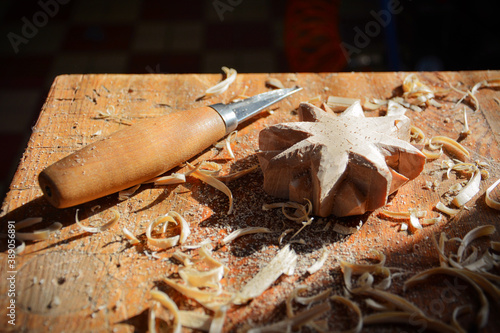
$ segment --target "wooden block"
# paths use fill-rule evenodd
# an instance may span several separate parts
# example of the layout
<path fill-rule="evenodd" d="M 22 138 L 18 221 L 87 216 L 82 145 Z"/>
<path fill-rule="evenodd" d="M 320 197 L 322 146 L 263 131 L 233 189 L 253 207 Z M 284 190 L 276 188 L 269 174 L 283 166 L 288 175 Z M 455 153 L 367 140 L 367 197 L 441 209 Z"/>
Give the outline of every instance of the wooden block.
<path fill-rule="evenodd" d="M 247 87 L 246 96 L 268 91 L 265 82 L 268 77 L 278 78 L 286 87 L 301 86 L 305 89 L 272 107 L 273 113 L 266 113 L 241 125 L 236 142 L 231 144 L 237 159 L 231 160 L 227 151 L 211 147 L 190 161 L 212 160 L 222 165 L 222 174 L 242 170 L 258 163 L 255 152 L 258 147 L 258 134 L 266 126 L 298 120 L 296 109 L 300 102 L 313 100 L 317 95 L 322 102 L 330 95 L 346 97 L 387 99 L 401 94 L 401 84 L 407 73 L 344 73 L 286 74 L 240 74 L 226 92 L 207 100 L 197 101 L 206 89 L 222 80 L 219 74 L 149 75 L 66 75 L 56 77 L 2 206 L 0 232 L 7 232 L 8 221 L 19 221 L 28 217 L 43 216 L 42 228 L 58 220 L 63 228 L 45 241 L 27 242 L 25 253 L 16 256 L 16 266 L 8 270 L 16 271 L 16 330 L 79 331 L 146 331 L 150 301 L 149 291 L 156 288 L 166 291 L 182 309 L 201 308 L 198 304 L 183 297 L 163 283 L 161 279 L 177 272 L 180 265 L 170 257 L 178 248 L 161 250 L 148 247 L 144 232 L 150 221 L 173 209 L 184 216 L 192 228 L 187 244 L 195 244 L 208 239 L 216 245 L 233 230 L 248 226 L 269 227 L 271 234 L 246 236 L 216 250 L 213 254 L 230 268 L 223 281 L 224 287 L 232 291 L 240 290 L 279 250 L 278 237 L 286 228 L 297 230 L 302 226 L 286 219 L 279 210 L 262 211 L 262 204 L 280 201 L 262 190 L 262 172 L 255 172 L 228 184 L 235 199 L 234 213 L 227 216 L 228 200 L 224 194 L 193 178 L 180 185 L 157 187 L 145 184 L 129 200 L 119 201 L 116 194 L 71 208 L 54 209 L 41 195 L 37 182 L 38 173 L 49 165 L 78 149 L 143 118 L 149 118 L 221 102 L 229 102 Z M 500 174 L 499 164 L 500 120 L 499 91 L 492 89 L 481 89 L 476 93 L 481 109 L 474 113 L 467 104 L 453 105 L 462 96 L 451 92 L 444 100 L 444 108 L 430 107 L 420 113 L 408 112 L 407 116 L 429 137 L 442 134 L 456 139 L 463 126 L 463 106 L 467 108 L 471 135 L 461 142 L 471 153 L 471 159 L 489 162 L 490 178 L 481 183 L 481 192 L 454 218 L 444 217 L 445 222 L 427 227 L 413 235 L 398 231 L 396 224 L 380 217 L 377 211 L 359 216 L 340 218 L 327 217 L 304 229 L 296 238 L 304 238 L 306 245 L 292 245 L 300 258 L 295 275 L 281 277 L 268 291 L 245 306 L 232 308 L 228 313 L 225 330 L 232 331 L 281 320 L 286 317 L 283 303 L 295 286 L 306 283 L 310 288 L 308 296 L 332 287 L 335 294 L 343 294 L 343 284 L 338 259 L 360 261 L 372 256 L 371 250 L 375 249 L 387 254 L 387 266 L 401 268 L 410 274 L 439 265 L 437 254 L 431 242 L 432 235 L 443 231 L 450 237 L 462 237 L 477 225 L 492 224 L 500 231 L 500 215 L 484 204 L 484 191 Z M 436 191 L 423 189 L 426 181 L 434 181 L 440 175 L 438 162 L 427 162 L 421 175 L 404 186 L 390 198 L 389 209 L 395 211 L 417 208 L 427 211 L 431 217 L 439 214 L 432 209 L 455 180 L 441 179 Z M 475 312 L 480 304 L 471 289 L 457 296 L 456 302 L 449 304 L 440 296 L 447 284 L 434 281 L 405 294 L 401 289 L 405 277 L 395 280 L 391 290 L 411 300 L 433 317 L 448 320 L 455 305 L 473 301 Z M 439 90 L 462 82 L 464 90 L 483 80 L 500 77 L 500 71 L 473 71 L 469 72 L 453 72 L 417 73 L 421 80 Z M 111 216 L 110 209 L 115 207 L 121 215 L 118 225 L 101 234 L 91 234 L 81 231 L 74 221 L 77 207 L 80 219 L 85 225 L 102 223 Z M 4 312 L 10 300 L 7 294 L 9 287 L 5 275 L 7 264 L 7 246 L 2 244 L 0 296 L 0 327 L 10 327 Z M 353 235 L 341 235 L 324 227 L 328 222 L 351 226 L 363 226 Z M 329 251 L 328 259 L 320 272 L 310 275 L 305 270 L 319 258 L 323 247 Z M 134 248 L 129 246 L 121 231 L 124 226 L 138 237 L 142 243 Z M 496 332 L 500 326 L 500 319 L 491 312 L 486 332 Z M 379 111 L 368 111 L 365 116 L 379 116 Z M 95 119 L 104 113 L 110 113 L 108 119 Z M 492 304 L 491 311 L 497 311 L 498 303 Z M 330 327 L 335 327 L 335 319 L 329 319 Z M 492 238 L 500 240 L 498 231 Z"/>

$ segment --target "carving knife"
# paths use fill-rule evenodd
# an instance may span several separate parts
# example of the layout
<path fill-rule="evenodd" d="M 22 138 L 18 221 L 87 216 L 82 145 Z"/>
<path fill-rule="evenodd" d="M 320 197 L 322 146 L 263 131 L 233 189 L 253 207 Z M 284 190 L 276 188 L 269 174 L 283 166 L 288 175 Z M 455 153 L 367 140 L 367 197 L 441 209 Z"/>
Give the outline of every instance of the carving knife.
<path fill-rule="evenodd" d="M 39 174 L 38 181 L 46 199 L 57 208 L 66 208 L 90 201 L 125 189 L 152 179 L 188 160 L 236 129 L 239 123 L 259 113 L 273 104 L 302 89 L 300 87 L 275 90 L 257 95 L 235 103 L 225 104 L 220 103 L 195 109 L 174 112 L 167 115 L 143 120 L 127 128 L 118 131 L 95 143 L 91 144 L 51 165 Z"/>

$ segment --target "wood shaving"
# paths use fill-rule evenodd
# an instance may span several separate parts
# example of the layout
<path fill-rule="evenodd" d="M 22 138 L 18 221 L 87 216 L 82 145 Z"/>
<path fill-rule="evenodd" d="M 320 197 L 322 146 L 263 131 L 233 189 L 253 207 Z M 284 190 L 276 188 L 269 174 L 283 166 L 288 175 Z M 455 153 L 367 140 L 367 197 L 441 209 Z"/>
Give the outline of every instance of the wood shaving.
<path fill-rule="evenodd" d="M 464 188 L 463 188 L 451 202 L 458 208 L 462 207 L 469 201 L 479 192 L 480 188 L 481 176 L 481 172 L 476 171 L 474 175 Z"/>
<path fill-rule="evenodd" d="M 449 154 L 463 162 L 470 158 L 470 154 L 467 149 L 460 144 L 454 140 L 445 136 L 436 136 L 431 138 L 428 145 L 437 145 L 437 147 L 443 147 Z"/>
<path fill-rule="evenodd" d="M 201 99 L 212 97 L 212 96 L 220 94 L 224 92 L 228 89 L 229 85 L 233 83 L 236 80 L 237 72 L 236 70 L 232 68 L 228 68 L 224 66 L 222 69 L 224 72 L 226 76 L 226 78 L 222 81 L 215 85 L 207 89 Z"/>
<path fill-rule="evenodd" d="M 168 285 L 182 294 L 187 297 L 195 300 L 206 308 L 213 311 L 217 311 L 221 306 L 225 306 L 231 301 L 234 296 L 233 294 L 222 290 L 214 289 L 216 290 L 203 289 L 203 290 L 196 287 L 192 287 L 173 280 L 168 278 L 162 280 Z"/>
<path fill-rule="evenodd" d="M 285 88 L 283 84 L 279 79 L 273 78 L 268 78 L 265 83 L 266 87 L 269 87 L 275 89 L 283 89 Z"/>
<path fill-rule="evenodd" d="M 181 333 L 182 329 L 180 318 L 179 310 L 177 306 L 173 300 L 169 296 L 163 292 L 158 290 L 153 290 L 149 292 L 152 298 L 152 299 L 160 303 L 164 307 L 168 309 L 173 315 L 174 319 L 172 326 L 172 331 L 175 333 Z"/>
<path fill-rule="evenodd" d="M 459 262 L 463 261 L 462 260 L 463 255 L 468 245 L 472 242 L 478 238 L 486 236 L 489 236 L 496 232 L 496 230 L 494 226 L 490 225 L 482 225 L 484 226 L 479 226 L 473 229 L 466 234 L 462 240 L 462 241 L 457 251 L 457 257 Z"/>
<path fill-rule="evenodd" d="M 259 233 L 271 233 L 271 230 L 267 228 L 261 227 L 245 227 L 247 228 L 238 229 L 234 231 L 222 240 L 222 244 L 226 244 L 242 236 L 250 234 Z"/>
<path fill-rule="evenodd" d="M 290 249 L 289 245 L 285 245 L 278 253 L 272 261 L 261 270 L 237 293 L 235 299 L 233 300 L 234 304 L 243 304 L 256 297 L 262 294 L 271 284 L 275 282 L 277 278 L 283 274 L 292 275 L 295 269 L 298 256 L 293 249 Z"/>
<path fill-rule="evenodd" d="M 179 319 L 182 326 L 188 328 L 203 331 L 209 331 L 212 321 L 212 317 L 203 313 L 191 311 L 179 310 Z"/>
<path fill-rule="evenodd" d="M 328 257 L 328 250 L 325 248 L 324 248 L 321 255 L 320 259 L 317 261 L 307 269 L 307 272 L 312 275 L 313 274 L 320 270 L 322 268 Z"/>
<path fill-rule="evenodd" d="M 196 169 L 193 169 L 191 174 L 190 175 L 201 180 L 206 183 L 212 186 L 221 191 L 228 196 L 229 200 L 229 208 L 227 212 L 228 215 L 232 213 L 233 209 L 233 196 L 231 191 L 230 190 L 224 183 L 217 179 L 207 174 Z"/>
<path fill-rule="evenodd" d="M 110 210 L 113 214 L 114 215 L 111 219 L 111 220 L 101 226 L 97 227 L 88 227 L 84 225 L 79 221 L 78 216 L 79 209 L 76 209 L 75 218 L 76 223 L 80 228 L 86 232 L 93 233 L 97 233 L 108 230 L 109 229 L 115 225 L 118 221 L 120 217 L 120 213 L 116 209 L 112 209 Z"/>
<path fill-rule="evenodd" d="M 496 200 L 495 200 L 491 197 L 491 193 L 500 183 L 500 179 L 499 179 L 491 185 L 486 191 L 485 197 L 485 201 L 488 206 L 488 207 L 492 208 L 496 210 L 500 210 L 500 202 Z"/>
<path fill-rule="evenodd" d="M 480 299 L 481 304 L 481 308 L 477 315 L 477 323 L 480 328 L 483 328 L 487 323 L 489 311 L 489 304 L 487 299 L 482 290 L 476 282 L 468 276 L 465 270 L 458 270 L 453 268 L 443 267 L 436 267 L 419 273 L 411 278 L 405 281 L 404 286 L 405 290 L 414 285 L 423 281 L 436 274 L 443 274 L 458 277 L 464 280 L 470 284 L 476 291 Z"/>
<path fill-rule="evenodd" d="M 128 229 L 124 227 L 122 230 L 123 233 L 128 240 L 129 240 L 131 245 L 136 245 L 140 243 L 140 242 L 135 235 L 132 234 Z"/>
<path fill-rule="evenodd" d="M 361 310 L 358 305 L 349 299 L 342 296 L 335 295 L 330 298 L 330 300 L 337 302 L 339 302 L 345 305 L 355 312 L 357 319 L 356 325 L 352 328 L 351 329 L 342 331 L 344 333 L 360 333 L 363 327 L 363 317 L 361 311 Z"/>
<path fill-rule="evenodd" d="M 228 308 L 228 306 L 221 306 L 220 308 L 216 310 L 210 326 L 209 333 L 218 333 L 223 331 L 223 326 L 225 321 L 226 315 Z"/>
<path fill-rule="evenodd" d="M 435 206 L 436 209 L 450 216 L 454 216 L 458 214 L 460 211 L 459 209 L 455 209 L 445 206 L 440 200 Z"/>
<path fill-rule="evenodd" d="M 141 184 L 138 184 L 126 190 L 119 191 L 118 196 L 118 200 L 122 201 L 128 199 L 140 188 Z"/>
<path fill-rule="evenodd" d="M 185 183 L 186 179 L 185 174 L 179 173 L 172 173 L 171 175 L 167 176 L 157 177 L 145 183 L 154 183 L 154 185 L 169 185 Z"/>
<path fill-rule="evenodd" d="M 189 226 L 187 222 L 181 215 L 174 211 L 170 211 L 170 212 L 163 216 L 158 217 L 149 224 L 146 231 L 146 235 L 149 244 L 164 249 L 172 247 L 178 244 L 183 244 L 187 239 L 190 234 L 190 230 Z M 165 238 L 152 238 L 152 231 L 157 225 L 161 224 L 165 224 L 164 228 L 164 232 L 167 230 L 169 222 L 173 222 L 180 227 L 179 235 L 174 236 Z"/>
<path fill-rule="evenodd" d="M 239 131 L 235 130 L 227 135 L 227 137 L 221 142 L 215 144 L 215 147 L 218 148 L 226 148 L 227 151 L 231 158 L 232 159 L 236 158 L 231 147 L 231 143 L 236 140 L 236 139 L 238 132 Z"/>

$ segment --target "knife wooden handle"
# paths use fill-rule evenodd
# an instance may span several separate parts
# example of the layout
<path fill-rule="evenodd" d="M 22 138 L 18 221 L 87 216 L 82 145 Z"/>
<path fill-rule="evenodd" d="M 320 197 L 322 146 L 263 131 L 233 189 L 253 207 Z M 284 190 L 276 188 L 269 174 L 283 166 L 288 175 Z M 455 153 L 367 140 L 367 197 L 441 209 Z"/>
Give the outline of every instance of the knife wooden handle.
<path fill-rule="evenodd" d="M 203 107 L 196 109 L 177 112 L 164 116 L 147 119 L 115 133 L 70 155 L 48 167 L 40 173 L 38 180 L 41 188 L 49 202 L 56 207 L 63 208 L 81 204 L 130 187 L 155 177 L 184 162 L 202 151 L 221 138 L 226 134 L 225 124 L 221 116 L 212 107 Z"/>

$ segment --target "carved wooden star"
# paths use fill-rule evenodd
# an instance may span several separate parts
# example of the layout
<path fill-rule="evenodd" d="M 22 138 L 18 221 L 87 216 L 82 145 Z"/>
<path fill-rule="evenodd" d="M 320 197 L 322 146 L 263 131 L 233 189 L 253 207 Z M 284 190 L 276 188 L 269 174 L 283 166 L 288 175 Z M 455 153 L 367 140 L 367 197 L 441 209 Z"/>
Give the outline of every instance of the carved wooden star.
<path fill-rule="evenodd" d="M 325 217 L 333 214 L 339 217 L 362 214 L 376 209 L 385 205 L 389 195 L 409 180 L 418 176 L 423 169 L 426 157 L 408 142 L 410 133 L 410 119 L 405 116 L 365 117 L 359 102 L 354 104 L 338 116 L 326 112 L 308 103 L 302 103 L 299 108 L 299 122 L 283 123 L 268 127 L 260 132 L 258 157 L 264 176 L 264 190 L 271 195 L 302 203 L 307 199 L 313 203 L 313 215 Z"/>

